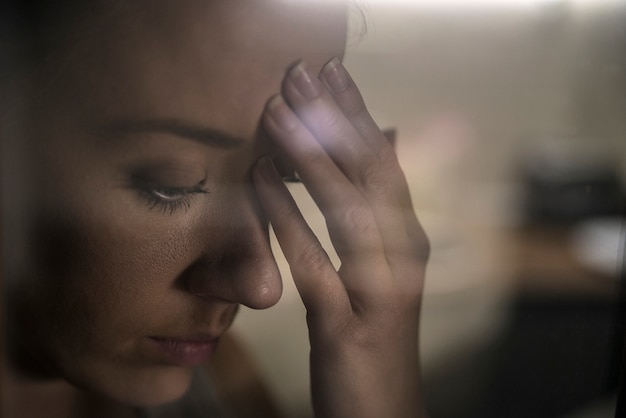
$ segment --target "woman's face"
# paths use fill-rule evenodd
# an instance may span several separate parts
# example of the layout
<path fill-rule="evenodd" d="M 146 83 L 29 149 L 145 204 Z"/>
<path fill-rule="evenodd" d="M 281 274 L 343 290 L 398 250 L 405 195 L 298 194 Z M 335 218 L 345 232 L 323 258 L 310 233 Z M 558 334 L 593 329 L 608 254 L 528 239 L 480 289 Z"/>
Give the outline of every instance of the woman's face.
<path fill-rule="evenodd" d="M 192 367 L 206 361 L 220 335 L 231 325 L 239 304 L 260 309 L 274 305 L 281 295 L 281 280 L 268 243 L 267 226 L 248 176 L 251 167 L 261 155 L 273 153 L 271 143 L 257 127 L 266 100 L 278 90 L 287 65 L 302 57 L 316 70 L 333 56 L 342 54 L 345 38 L 345 15 L 336 2 L 274 1 L 184 1 L 122 1 L 86 12 L 69 28 L 62 44 L 33 82 L 40 99 L 32 114 L 25 158 L 29 182 L 28 254 L 10 291 L 19 343 L 48 373 L 59 374 L 76 384 L 135 405 L 159 404 L 180 396 L 188 386 Z"/>

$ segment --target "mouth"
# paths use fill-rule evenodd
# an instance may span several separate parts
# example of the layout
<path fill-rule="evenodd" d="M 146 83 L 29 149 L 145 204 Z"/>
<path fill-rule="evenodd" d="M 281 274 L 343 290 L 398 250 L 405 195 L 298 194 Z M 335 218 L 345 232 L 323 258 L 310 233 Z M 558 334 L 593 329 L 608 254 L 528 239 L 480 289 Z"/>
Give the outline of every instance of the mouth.
<path fill-rule="evenodd" d="M 197 366 L 206 362 L 210 359 L 218 345 L 219 338 L 208 335 L 197 335 L 193 336 L 180 338 L 176 337 L 168 337 L 152 336 L 147 338 L 150 344 L 158 354 L 157 355 L 167 363 L 177 366 L 184 367 L 192 367 Z"/>

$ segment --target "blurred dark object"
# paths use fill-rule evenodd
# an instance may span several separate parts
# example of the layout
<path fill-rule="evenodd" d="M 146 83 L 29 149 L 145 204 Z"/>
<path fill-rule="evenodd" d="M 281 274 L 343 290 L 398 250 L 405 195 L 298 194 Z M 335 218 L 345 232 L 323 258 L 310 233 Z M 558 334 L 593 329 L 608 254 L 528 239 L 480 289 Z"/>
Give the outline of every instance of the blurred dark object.
<path fill-rule="evenodd" d="M 426 393 L 430 414 L 440 418 L 566 418 L 600 400 L 611 398 L 617 389 L 617 375 L 621 354 L 616 351 L 624 339 L 616 334 L 616 316 L 615 301 L 607 300 L 597 295 L 589 296 L 562 297 L 555 295 L 541 297 L 535 294 L 520 294 L 514 299 L 510 313 L 510 323 L 504 332 L 492 344 L 474 352 L 462 362 L 455 363 L 434 379 L 430 379 Z"/>
<path fill-rule="evenodd" d="M 615 304 L 597 297 L 541 297 L 525 294 L 517 297 L 513 306 L 512 322 L 501 342 L 500 354 L 496 361 L 496 371 L 485 410 L 480 413 L 483 418 L 495 417 L 520 418 L 554 418 L 568 415 L 598 399 L 602 399 L 615 391 L 617 387 L 616 366 L 620 365 L 615 348 L 619 345 L 615 331 L 617 313 Z"/>
<path fill-rule="evenodd" d="M 619 366 L 614 369 L 619 374 L 618 381 L 619 386 L 615 417 L 618 418 L 626 416 L 626 242 L 622 242 L 621 255 L 621 268 L 618 272 L 618 278 L 620 285 L 620 293 L 618 309 L 616 332 L 616 338 L 619 344 L 616 348 L 616 353 L 619 360 Z M 624 219 L 626 219 L 626 207 L 624 207 L 622 214 Z"/>
<path fill-rule="evenodd" d="M 594 217 L 619 216 L 624 200 L 624 194 L 617 167 L 611 157 L 594 148 L 592 141 L 568 140 L 546 140 L 529 153 L 522 164 L 522 181 L 525 193 L 523 203 L 526 223 L 532 225 L 568 225 Z"/>
<path fill-rule="evenodd" d="M 506 324 L 492 341 L 459 356 L 459 360 L 445 364 L 445 368 L 429 380 L 425 393 L 431 415 L 440 418 L 560 418 L 586 416 L 596 418 L 607 418 L 613 415 L 579 415 L 595 404 L 602 403 L 609 414 L 615 405 L 614 398 L 618 389 L 620 364 L 623 360 L 624 334 L 625 269 L 616 268 L 612 271 L 588 268 L 582 264 L 570 246 L 573 228 L 556 228 L 536 225 L 513 228 L 502 242 L 505 252 L 511 256 L 511 272 L 512 298 L 506 317 Z"/>

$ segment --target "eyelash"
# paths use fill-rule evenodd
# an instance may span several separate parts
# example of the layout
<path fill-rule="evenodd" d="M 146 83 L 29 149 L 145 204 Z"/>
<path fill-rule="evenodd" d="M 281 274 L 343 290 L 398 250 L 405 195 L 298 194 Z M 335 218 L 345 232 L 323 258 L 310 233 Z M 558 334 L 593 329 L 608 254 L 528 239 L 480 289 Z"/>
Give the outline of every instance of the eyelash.
<path fill-rule="evenodd" d="M 156 209 L 164 213 L 172 215 L 177 211 L 181 209 L 188 210 L 191 205 L 191 201 L 194 195 L 203 194 L 208 194 L 209 192 L 201 187 L 204 185 L 204 180 L 193 187 L 169 187 L 158 185 L 153 183 L 141 182 L 137 185 L 137 189 L 141 198 L 148 204 L 150 210 Z"/>

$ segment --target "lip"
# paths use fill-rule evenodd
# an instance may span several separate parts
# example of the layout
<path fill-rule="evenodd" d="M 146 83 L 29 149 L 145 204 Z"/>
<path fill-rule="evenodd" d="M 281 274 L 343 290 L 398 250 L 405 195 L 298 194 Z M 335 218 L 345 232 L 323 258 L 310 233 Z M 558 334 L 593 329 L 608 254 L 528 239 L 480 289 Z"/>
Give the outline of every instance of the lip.
<path fill-rule="evenodd" d="M 197 366 L 209 360 L 216 349 L 219 339 L 206 335 L 199 335 L 197 336 L 187 337 L 181 338 L 152 336 L 147 338 L 151 344 L 165 361 L 176 366 L 187 367 L 192 367 Z"/>

